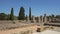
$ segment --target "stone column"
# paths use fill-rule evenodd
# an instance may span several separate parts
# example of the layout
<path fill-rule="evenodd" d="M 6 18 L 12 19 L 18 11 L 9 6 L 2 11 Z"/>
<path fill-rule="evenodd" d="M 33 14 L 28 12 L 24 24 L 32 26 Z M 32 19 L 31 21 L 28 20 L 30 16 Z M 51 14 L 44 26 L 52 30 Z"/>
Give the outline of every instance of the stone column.
<path fill-rule="evenodd" d="M 39 18 L 37 16 L 36 21 L 38 24 L 39 22 Z"/>
<path fill-rule="evenodd" d="M 40 17 L 38 17 L 38 20 L 40 24 Z"/>
<path fill-rule="evenodd" d="M 42 23 L 43 21 L 43 15 L 42 17 Z"/>
<path fill-rule="evenodd" d="M 51 19 L 49 16 L 49 21 L 50 23 Z"/>
<path fill-rule="evenodd" d="M 27 22 L 29 22 L 29 16 L 27 16 Z"/>
<path fill-rule="evenodd" d="M 42 22 L 42 16 L 40 16 L 40 22 Z"/>
<path fill-rule="evenodd" d="M 45 15 L 45 19 L 44 17 L 45 20 L 44 21 L 46 24 L 47 20 L 47 17 Z"/>
<path fill-rule="evenodd" d="M 33 21 L 36 22 L 35 19 L 34 15 L 33 17 Z"/>
<path fill-rule="evenodd" d="M 36 20 L 35 22 L 35 18 L 36 17 L 32 16 L 32 20 L 35 24 Z"/>
<path fill-rule="evenodd" d="M 48 22 L 47 21 L 47 17 L 45 13 L 44 15 L 44 23 Z"/>

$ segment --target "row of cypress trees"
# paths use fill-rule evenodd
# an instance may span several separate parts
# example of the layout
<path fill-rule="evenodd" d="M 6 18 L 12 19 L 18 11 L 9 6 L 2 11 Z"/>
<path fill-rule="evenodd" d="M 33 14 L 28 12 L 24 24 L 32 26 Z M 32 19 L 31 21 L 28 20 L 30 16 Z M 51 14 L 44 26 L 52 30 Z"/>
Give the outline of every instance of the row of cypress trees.
<path fill-rule="evenodd" d="M 21 7 L 19 13 L 18 20 L 25 20 L 25 11 L 24 7 Z M 10 20 L 14 20 L 14 10 L 15 9 L 11 8 Z M 29 8 L 29 18 L 31 21 L 31 8 Z"/>

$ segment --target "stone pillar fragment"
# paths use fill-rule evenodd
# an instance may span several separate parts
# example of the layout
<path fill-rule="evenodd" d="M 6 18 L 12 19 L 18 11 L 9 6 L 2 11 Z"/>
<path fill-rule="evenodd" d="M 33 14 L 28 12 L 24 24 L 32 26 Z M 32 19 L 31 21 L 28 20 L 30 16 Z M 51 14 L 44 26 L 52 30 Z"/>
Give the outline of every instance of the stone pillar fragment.
<path fill-rule="evenodd" d="M 43 15 L 42 17 L 42 23 L 43 21 Z"/>
<path fill-rule="evenodd" d="M 40 17 L 38 17 L 38 20 L 40 24 Z"/>
<path fill-rule="evenodd" d="M 49 16 L 49 22 L 51 22 L 51 18 Z"/>
<path fill-rule="evenodd" d="M 36 17 L 32 16 L 32 20 L 31 21 L 35 23 L 36 21 L 35 22 L 35 18 Z"/>
<path fill-rule="evenodd" d="M 42 22 L 42 16 L 40 16 L 40 22 Z"/>
<path fill-rule="evenodd" d="M 29 16 L 26 15 L 26 22 L 29 22 Z"/>
<path fill-rule="evenodd" d="M 47 17 L 45 13 L 44 15 L 44 23 L 48 22 L 47 21 Z"/>
<path fill-rule="evenodd" d="M 36 22 L 34 15 L 33 17 L 33 21 Z"/>
<path fill-rule="evenodd" d="M 47 20 L 47 17 L 45 15 L 45 19 L 44 21 L 46 24 Z"/>

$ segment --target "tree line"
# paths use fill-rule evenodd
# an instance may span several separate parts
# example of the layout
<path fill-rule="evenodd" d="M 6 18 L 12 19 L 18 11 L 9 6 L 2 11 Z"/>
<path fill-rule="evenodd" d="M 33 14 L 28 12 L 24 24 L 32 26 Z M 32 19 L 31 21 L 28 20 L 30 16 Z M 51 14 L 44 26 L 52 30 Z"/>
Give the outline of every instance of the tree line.
<path fill-rule="evenodd" d="M 14 10 L 15 9 L 11 8 L 11 13 L 7 15 L 8 14 L 3 13 L 0 13 L 0 20 L 16 20 L 16 19 L 20 20 L 24 20 L 25 18 L 25 12 L 24 7 L 21 7 L 19 12 L 19 16 L 14 16 Z"/>
<path fill-rule="evenodd" d="M 22 6 L 19 11 L 19 16 L 14 16 L 14 10 L 15 9 L 11 8 L 11 13 L 7 15 L 8 14 L 2 13 L 0 13 L 0 20 L 26 20 L 27 18 L 27 14 L 25 17 L 25 10 L 23 6 Z M 56 16 L 52 14 L 51 16 L 47 16 L 47 18 L 52 17 L 50 18 L 55 18 L 53 17 L 60 19 L 60 15 L 56 15 Z M 32 20 L 31 16 L 32 18 L 31 13 L 31 8 L 29 8 L 29 20 Z M 38 19 L 36 16 L 35 19 Z M 40 15 L 40 17 L 41 17 L 41 16 Z"/>
<path fill-rule="evenodd" d="M 0 13 L 0 20 L 23 20 L 27 19 L 27 14 L 25 18 L 25 10 L 23 6 L 22 6 L 19 11 L 19 16 L 14 16 L 14 10 L 15 9 L 11 8 L 11 13 L 7 15 L 8 14 L 2 13 Z M 29 18 L 31 21 L 31 8 L 29 8 Z"/>

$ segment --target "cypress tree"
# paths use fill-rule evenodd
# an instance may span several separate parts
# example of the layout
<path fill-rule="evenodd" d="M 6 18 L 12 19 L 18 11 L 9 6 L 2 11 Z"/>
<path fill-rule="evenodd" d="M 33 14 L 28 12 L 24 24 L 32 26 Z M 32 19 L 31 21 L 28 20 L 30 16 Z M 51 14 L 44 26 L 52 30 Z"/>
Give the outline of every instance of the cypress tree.
<path fill-rule="evenodd" d="M 14 11 L 12 7 L 11 9 L 10 20 L 14 20 Z"/>
<path fill-rule="evenodd" d="M 29 8 L 29 20 L 31 20 L 31 8 Z"/>
<path fill-rule="evenodd" d="M 18 18 L 18 20 L 24 20 L 25 18 L 25 12 L 24 14 L 25 11 L 23 7 L 21 7 L 20 10 Z"/>

